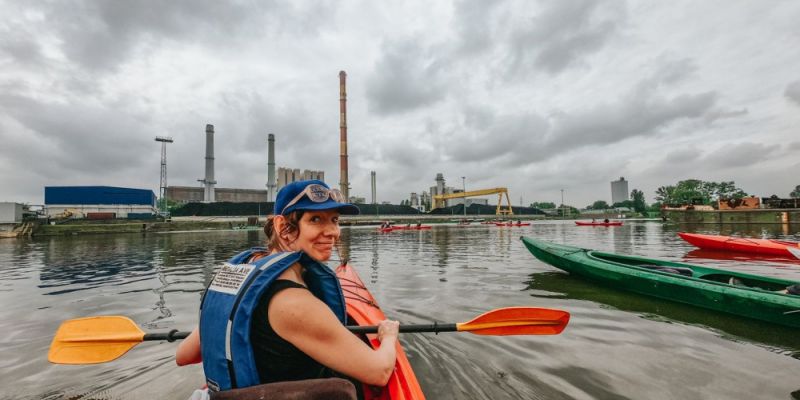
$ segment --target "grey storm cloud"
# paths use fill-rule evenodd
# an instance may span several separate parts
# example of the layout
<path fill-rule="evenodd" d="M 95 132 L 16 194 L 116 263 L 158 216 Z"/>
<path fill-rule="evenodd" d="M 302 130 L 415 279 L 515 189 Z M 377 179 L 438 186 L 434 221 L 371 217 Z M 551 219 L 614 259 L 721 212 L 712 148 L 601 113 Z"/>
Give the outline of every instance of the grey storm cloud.
<path fill-rule="evenodd" d="M 151 138 L 140 134 L 143 121 L 136 121 L 126 114 L 110 108 L 77 104 L 46 103 L 18 96 L 1 96 L 0 102 L 10 117 L 30 132 L 32 136 L 25 139 L 27 143 L 44 143 L 47 147 L 39 148 L 46 154 L 41 154 L 48 162 L 59 166 L 60 173 L 68 174 L 77 172 L 86 173 L 100 173 L 112 170 L 124 170 L 141 162 L 145 149 L 149 148 Z M 26 149 L 30 152 L 37 153 L 37 149 Z"/>
<path fill-rule="evenodd" d="M 759 162 L 766 161 L 780 150 L 781 146 L 776 144 L 774 145 L 766 145 L 759 143 L 746 142 L 742 143 L 732 144 L 725 145 L 705 156 L 705 160 L 710 166 L 721 168 L 732 168 L 736 167 L 747 168 L 753 168 L 757 167 Z"/>
<path fill-rule="evenodd" d="M 35 28 L 26 29 L 28 37 L 5 40 L 4 49 L 31 58 L 41 58 L 36 36 L 45 33 L 58 38 L 59 47 L 67 59 L 89 70 L 96 72 L 113 70 L 133 56 L 147 57 L 169 42 L 200 44 L 223 49 L 242 39 L 248 39 L 268 31 L 301 35 L 314 35 L 325 22 L 325 16 L 331 7 L 326 3 L 310 6 L 264 2 L 221 2 L 210 0 L 180 0 L 165 2 L 147 0 L 135 2 L 97 1 L 36 3 L 26 3 L 25 8 L 30 11 L 41 13 L 44 17 Z"/>
<path fill-rule="evenodd" d="M 784 93 L 785 97 L 792 101 L 798 105 L 800 105 L 800 81 L 795 81 L 787 86 Z"/>
<path fill-rule="evenodd" d="M 507 115 L 494 115 L 486 111 L 475 110 L 465 117 L 465 124 L 457 128 L 461 131 L 447 136 L 457 138 L 446 143 L 446 152 L 453 160 L 461 162 L 482 162 L 502 157 L 502 164 L 542 157 L 540 144 L 545 134 L 549 128 L 548 123 L 544 118 L 534 113 Z"/>
<path fill-rule="evenodd" d="M 567 1 L 547 2 L 543 11 L 531 19 L 527 25 L 517 27 L 511 38 L 509 61 L 509 71 L 516 73 L 536 67 L 550 73 L 558 73 L 574 64 L 586 56 L 598 52 L 625 22 L 624 2 L 600 2 L 589 0 L 571 0 Z"/>
<path fill-rule="evenodd" d="M 401 113 L 409 111 L 435 103 L 445 97 L 446 93 L 442 74 L 441 65 L 437 62 L 437 58 L 430 54 L 414 40 L 407 40 L 396 43 L 384 43 L 381 56 L 367 80 L 366 94 L 370 110 L 382 115 Z"/>
<path fill-rule="evenodd" d="M 610 144 L 629 138 L 639 136 L 647 136 L 658 133 L 660 128 L 664 128 L 681 119 L 694 119 L 700 117 L 714 106 L 717 96 L 714 92 L 687 94 L 668 97 L 637 89 L 620 102 L 612 104 L 600 104 L 587 110 L 557 116 L 553 124 L 554 128 L 547 142 L 548 147 L 555 151 L 572 147 L 594 144 Z"/>

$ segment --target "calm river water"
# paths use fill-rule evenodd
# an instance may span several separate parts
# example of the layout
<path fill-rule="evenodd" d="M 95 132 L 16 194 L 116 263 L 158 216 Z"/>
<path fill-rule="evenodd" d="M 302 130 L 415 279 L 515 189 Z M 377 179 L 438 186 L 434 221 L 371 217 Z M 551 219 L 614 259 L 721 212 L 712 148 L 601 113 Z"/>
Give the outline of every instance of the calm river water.
<path fill-rule="evenodd" d="M 533 258 L 518 238 L 523 235 L 626 254 L 646 255 L 800 280 L 800 261 L 753 259 L 697 251 L 674 235 L 677 230 L 797 239 L 797 229 L 773 225 L 678 226 L 652 222 L 629 222 L 621 227 L 579 227 L 569 222 L 538 222 L 529 227 L 435 226 L 431 231 L 402 231 L 379 235 L 374 228 L 343 228 L 342 247 L 387 315 L 404 323 L 464 322 L 489 309 L 519 305 L 560 308 L 573 314 L 569 326 L 558 336 L 494 337 L 464 333 L 404 335 L 401 339 L 428 399 L 791 399 L 800 388 L 800 335 L 798 331 L 599 287 L 568 275 Z M 203 382 L 201 367 L 174 367 L 175 343 L 142 343 L 118 360 L 104 364 L 79 366 L 51 365 L 46 361 L 48 346 L 61 320 L 94 315 L 127 315 L 147 331 L 188 330 L 196 326 L 201 293 L 217 266 L 239 251 L 261 243 L 264 235 L 256 231 L 212 231 L 161 234 L 90 236 L 0 241 L 0 399 L 184 399 Z"/>

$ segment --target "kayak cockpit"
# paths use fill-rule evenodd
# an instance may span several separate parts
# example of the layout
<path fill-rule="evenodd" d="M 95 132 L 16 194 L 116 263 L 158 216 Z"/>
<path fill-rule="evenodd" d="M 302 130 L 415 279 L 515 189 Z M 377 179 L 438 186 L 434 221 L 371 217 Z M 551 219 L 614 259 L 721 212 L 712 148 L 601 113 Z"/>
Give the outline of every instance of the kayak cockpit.
<path fill-rule="evenodd" d="M 643 268 L 650 271 L 681 275 L 685 277 L 694 277 L 694 272 L 691 268 L 675 265 L 668 263 L 661 263 L 653 262 L 656 260 L 645 260 L 610 254 L 605 253 L 591 252 L 591 256 L 606 262 L 610 262 L 624 266 Z"/>

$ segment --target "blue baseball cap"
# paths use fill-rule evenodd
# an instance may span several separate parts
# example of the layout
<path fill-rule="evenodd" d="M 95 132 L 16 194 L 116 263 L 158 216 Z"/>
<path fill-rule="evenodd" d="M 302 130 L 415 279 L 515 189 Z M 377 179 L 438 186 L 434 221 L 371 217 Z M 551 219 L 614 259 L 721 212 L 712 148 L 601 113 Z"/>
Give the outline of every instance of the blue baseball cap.
<path fill-rule="evenodd" d="M 348 215 L 357 215 L 361 212 L 358 207 L 349 203 L 335 201 L 330 194 L 323 202 L 315 202 L 306 194 L 299 198 L 295 203 L 291 204 L 294 199 L 299 195 L 305 191 L 308 186 L 313 185 L 318 185 L 323 187 L 328 190 L 334 190 L 338 193 L 338 189 L 332 189 L 325 183 L 319 180 L 307 180 L 293 182 L 281 188 L 276 197 L 273 210 L 274 215 L 286 215 L 294 211 L 301 210 L 326 210 L 337 209 L 341 214 Z"/>

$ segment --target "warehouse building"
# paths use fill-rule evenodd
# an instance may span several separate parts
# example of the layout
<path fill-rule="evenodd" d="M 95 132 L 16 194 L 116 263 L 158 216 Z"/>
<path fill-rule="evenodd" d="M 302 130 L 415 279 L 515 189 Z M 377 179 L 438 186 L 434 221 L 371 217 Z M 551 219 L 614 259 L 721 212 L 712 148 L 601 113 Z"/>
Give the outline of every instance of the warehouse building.
<path fill-rule="evenodd" d="M 45 212 L 48 217 L 67 217 L 97 219 L 130 218 L 151 216 L 157 213 L 156 204 L 156 195 L 152 190 L 103 186 L 47 186 L 45 190 Z"/>

